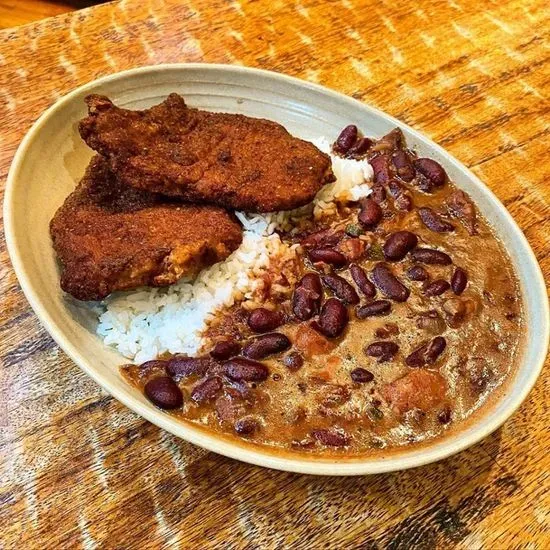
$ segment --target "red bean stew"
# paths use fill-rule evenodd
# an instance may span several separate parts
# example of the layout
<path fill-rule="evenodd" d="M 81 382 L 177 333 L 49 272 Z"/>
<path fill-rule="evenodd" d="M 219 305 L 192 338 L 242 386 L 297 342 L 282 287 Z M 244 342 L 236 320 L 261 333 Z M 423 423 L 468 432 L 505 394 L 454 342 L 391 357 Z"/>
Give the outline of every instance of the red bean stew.
<path fill-rule="evenodd" d="M 460 426 L 496 391 L 516 365 L 521 349 L 523 323 L 520 290 L 509 258 L 468 195 L 454 186 L 441 165 L 433 159 L 419 157 L 406 147 L 402 133 L 396 129 L 377 141 L 361 136 L 354 125 L 344 129 L 333 146 L 335 153 L 348 158 L 367 158 L 374 171 L 374 185 L 370 197 L 338 207 L 338 212 L 318 223 L 310 219 L 296 231 L 280 235 L 288 243 L 299 243 L 297 261 L 268 274 L 263 306 L 248 312 L 240 306 L 221 312 L 207 333 L 212 348 L 202 356 L 193 358 L 180 355 L 122 368 L 125 376 L 157 406 L 177 416 L 211 429 L 275 448 L 324 454 L 369 454 L 428 440 Z"/>

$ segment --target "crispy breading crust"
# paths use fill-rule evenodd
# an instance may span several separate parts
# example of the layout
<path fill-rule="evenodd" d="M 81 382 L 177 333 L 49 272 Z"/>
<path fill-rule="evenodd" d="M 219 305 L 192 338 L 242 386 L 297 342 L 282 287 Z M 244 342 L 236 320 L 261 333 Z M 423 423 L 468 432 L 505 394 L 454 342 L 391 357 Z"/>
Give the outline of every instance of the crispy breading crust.
<path fill-rule="evenodd" d="M 110 170 L 106 160 L 97 155 L 92 160 L 81 182 L 58 210 L 51 222 L 50 229 L 54 247 L 62 266 L 61 288 L 79 300 L 99 300 L 116 290 L 126 290 L 145 285 L 162 286 L 177 282 L 181 277 L 195 275 L 203 268 L 224 259 L 239 246 L 242 240 L 242 229 L 232 215 L 218 207 L 189 205 L 169 201 L 164 197 L 122 185 Z"/>
<path fill-rule="evenodd" d="M 111 167 L 121 181 L 131 186 L 176 197 L 192 202 L 215 204 L 229 208 L 251 212 L 265 212 L 297 208 L 310 202 L 323 185 L 334 180 L 330 157 L 317 149 L 313 144 L 293 137 L 280 125 L 274 122 L 235 114 L 213 113 L 187 107 L 182 97 L 171 93 L 165 101 L 147 110 L 133 111 L 116 107 L 107 97 L 92 95 L 86 98 L 90 114 L 80 122 L 80 134 L 88 145 L 109 159 Z"/>

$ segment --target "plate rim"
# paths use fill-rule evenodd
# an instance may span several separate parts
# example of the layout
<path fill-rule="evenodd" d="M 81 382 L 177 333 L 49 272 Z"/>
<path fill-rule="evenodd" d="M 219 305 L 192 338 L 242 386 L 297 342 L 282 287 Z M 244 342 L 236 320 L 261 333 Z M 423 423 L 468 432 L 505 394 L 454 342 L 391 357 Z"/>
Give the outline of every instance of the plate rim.
<path fill-rule="evenodd" d="M 214 433 L 205 434 L 162 412 L 147 408 L 133 397 L 111 386 L 100 374 L 87 366 L 88 360 L 69 340 L 42 304 L 39 294 L 35 291 L 18 252 L 14 211 L 12 204 L 16 179 L 34 136 L 55 112 L 75 97 L 102 84 L 143 73 L 170 71 L 183 71 L 191 69 L 218 71 L 240 74 L 253 74 L 319 92 L 323 95 L 349 104 L 351 109 L 362 109 L 403 129 L 422 142 L 427 142 L 429 146 L 479 187 L 498 208 L 514 233 L 514 239 L 522 244 L 537 277 L 529 283 L 532 291 L 541 296 L 548 296 L 541 268 L 527 239 L 509 212 L 492 191 L 465 166 L 439 145 L 407 124 L 372 106 L 324 86 L 274 71 L 250 67 L 212 63 L 168 63 L 138 67 L 97 78 L 79 86 L 59 99 L 42 113 L 32 125 L 19 145 L 11 163 L 6 180 L 3 211 L 6 246 L 10 259 L 23 293 L 40 322 L 57 344 L 75 364 L 112 396 L 145 419 L 175 436 L 213 452 L 251 464 L 290 472 L 320 475 L 363 475 L 392 472 L 421 466 L 442 460 L 476 444 L 499 428 L 521 405 L 535 384 L 542 369 L 548 350 L 548 337 L 538 351 L 536 365 L 531 365 L 528 381 L 505 410 L 491 418 L 481 417 L 486 422 L 478 422 L 478 428 L 469 435 L 443 447 L 431 450 L 428 442 L 420 456 L 408 457 L 400 453 L 384 457 L 351 457 L 345 460 L 334 458 L 287 457 L 265 447 L 256 449 L 227 441 Z M 550 317 L 548 299 L 541 301 L 542 333 L 549 335 Z"/>

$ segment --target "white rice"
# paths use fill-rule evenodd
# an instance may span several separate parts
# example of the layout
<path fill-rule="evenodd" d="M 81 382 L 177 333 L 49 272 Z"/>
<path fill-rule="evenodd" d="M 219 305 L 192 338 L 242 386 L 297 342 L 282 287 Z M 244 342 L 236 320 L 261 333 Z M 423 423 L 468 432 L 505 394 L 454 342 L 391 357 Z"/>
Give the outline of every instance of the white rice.
<path fill-rule="evenodd" d="M 97 332 L 106 344 L 118 350 L 121 354 L 137 363 L 147 361 L 165 352 L 195 354 L 202 346 L 201 334 L 213 318 L 216 311 L 242 301 L 253 300 L 255 293 L 264 285 L 261 276 L 272 261 L 294 256 L 296 246 L 290 247 L 282 242 L 276 230 L 288 231 L 299 219 L 312 214 L 316 219 L 333 210 L 336 202 L 347 200 L 356 200 L 369 194 L 373 174 L 369 162 L 344 159 L 331 155 L 333 169 L 336 179 L 334 183 L 323 187 L 311 204 L 297 210 L 264 214 L 253 214 L 235 213 L 243 226 L 243 241 L 239 248 L 225 260 L 202 271 L 194 281 L 183 281 L 163 289 L 150 288 L 113 294 L 102 303 Z M 330 154 L 330 142 L 323 137 L 313 141 L 320 150 Z"/>

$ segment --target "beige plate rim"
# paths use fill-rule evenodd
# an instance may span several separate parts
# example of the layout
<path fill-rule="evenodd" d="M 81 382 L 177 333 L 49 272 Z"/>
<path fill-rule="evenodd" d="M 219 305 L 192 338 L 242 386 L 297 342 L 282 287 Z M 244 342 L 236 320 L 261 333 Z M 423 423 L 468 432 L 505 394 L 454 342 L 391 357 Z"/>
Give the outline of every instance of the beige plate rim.
<path fill-rule="evenodd" d="M 442 148 L 400 121 L 370 106 L 327 88 L 276 72 L 239 66 L 199 63 L 181 63 L 139 67 L 103 77 L 83 85 L 66 95 L 45 111 L 28 132 L 17 150 L 8 174 L 4 200 L 4 222 L 7 248 L 22 290 L 38 318 L 56 342 L 76 364 L 110 394 L 144 418 L 175 435 L 211 451 L 252 464 L 292 472 L 321 475 L 361 475 L 387 472 L 416 467 L 444 459 L 475 444 L 496 430 L 514 413 L 530 392 L 540 373 L 547 353 L 550 320 L 545 282 L 536 258 L 523 234 L 509 213 L 491 191 L 472 173 Z M 326 97 L 347 105 L 351 111 L 362 110 L 402 128 L 439 155 L 481 189 L 485 199 L 500 210 L 505 220 L 506 230 L 512 232 L 517 245 L 528 258 L 534 278 L 530 283 L 530 289 L 540 300 L 542 325 L 537 329 L 543 337 L 536 351 L 536 362 L 530 365 L 528 381 L 517 393 L 506 409 L 480 423 L 479 427 L 468 435 L 448 444 L 435 447 L 427 445 L 418 456 L 408 457 L 401 454 L 385 457 L 373 457 L 349 459 L 318 459 L 307 456 L 300 458 L 289 457 L 249 446 L 243 446 L 191 427 L 156 409 L 145 406 L 130 395 L 113 388 L 90 363 L 82 351 L 72 344 L 43 305 L 39 294 L 35 291 L 18 249 L 13 204 L 15 183 L 33 137 L 55 112 L 74 97 L 100 84 L 138 74 L 162 71 L 184 71 L 198 69 L 212 72 L 213 77 L 218 72 L 231 72 L 237 77 L 243 73 L 252 74 L 262 79 L 272 79 L 282 85 L 300 86 L 321 93 Z"/>

